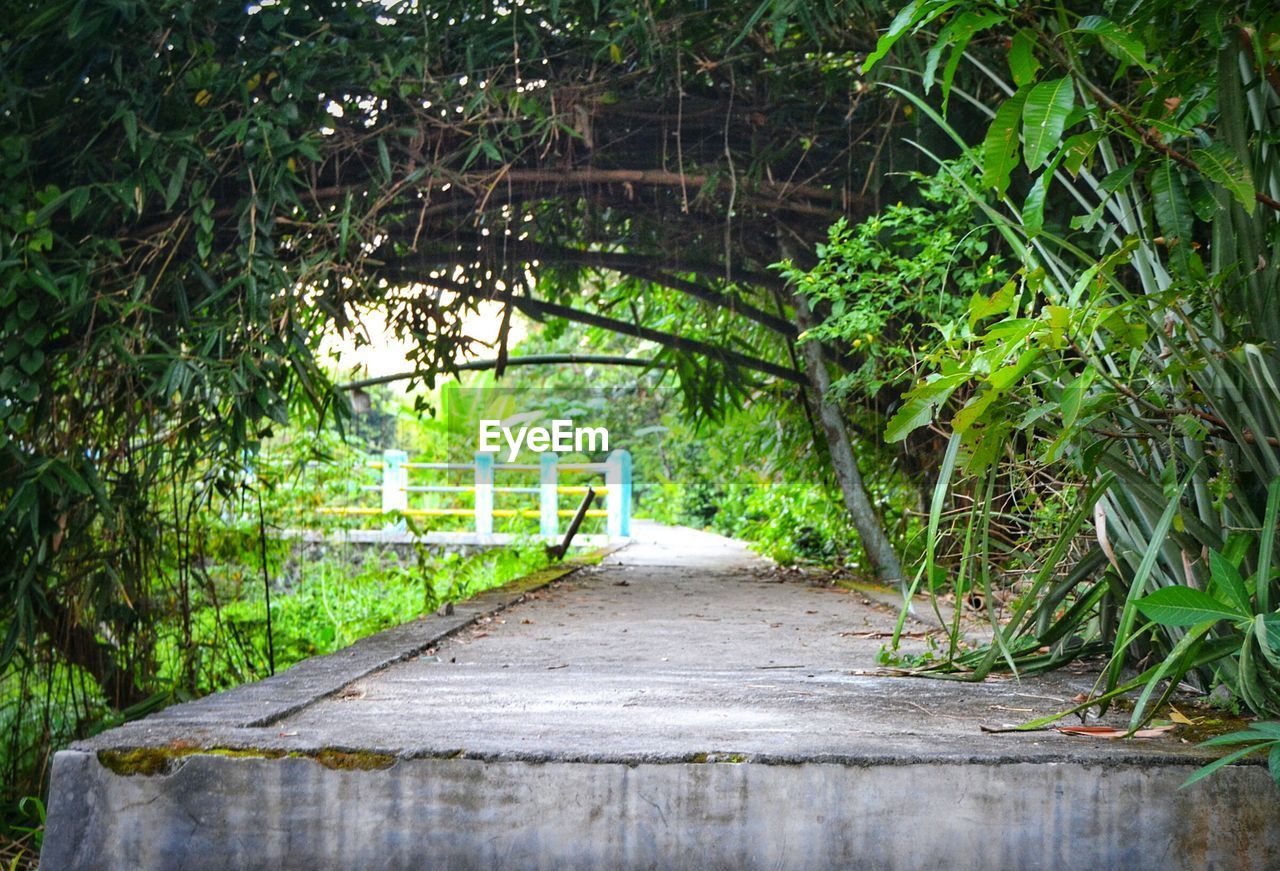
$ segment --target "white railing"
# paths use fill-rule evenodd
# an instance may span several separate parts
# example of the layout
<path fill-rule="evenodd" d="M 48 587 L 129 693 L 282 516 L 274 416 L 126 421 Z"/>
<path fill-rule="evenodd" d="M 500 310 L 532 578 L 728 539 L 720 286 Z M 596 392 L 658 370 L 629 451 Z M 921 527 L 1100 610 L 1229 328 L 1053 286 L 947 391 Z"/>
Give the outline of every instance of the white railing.
<path fill-rule="evenodd" d="M 605 510 L 588 509 L 586 517 L 604 517 L 608 538 L 630 537 L 632 489 L 632 461 L 629 452 L 615 449 L 603 463 L 561 463 L 556 454 L 542 453 L 538 464 L 496 463 L 492 453 L 477 453 L 472 463 L 428 463 L 410 462 L 406 451 L 386 450 L 380 463 L 371 464 L 382 471 L 381 483 L 365 485 L 361 489 L 381 493 L 381 507 L 344 506 L 319 508 L 320 513 L 347 516 L 375 516 L 397 514 L 409 517 L 474 517 L 474 534 L 483 537 L 494 535 L 494 518 L 539 518 L 539 532 L 544 539 L 555 540 L 559 534 L 559 519 L 575 515 L 574 508 L 561 508 L 561 495 L 585 495 L 587 486 L 563 486 L 559 481 L 563 473 L 604 475 L 604 486 L 591 488 L 605 498 Z M 415 493 L 474 493 L 473 507 L 413 507 L 410 496 Z M 411 481 L 414 472 L 434 472 L 471 473 L 474 483 L 466 485 L 420 484 Z M 495 508 L 495 493 L 537 495 L 538 508 Z M 539 473 L 538 486 L 498 486 L 499 473 Z"/>

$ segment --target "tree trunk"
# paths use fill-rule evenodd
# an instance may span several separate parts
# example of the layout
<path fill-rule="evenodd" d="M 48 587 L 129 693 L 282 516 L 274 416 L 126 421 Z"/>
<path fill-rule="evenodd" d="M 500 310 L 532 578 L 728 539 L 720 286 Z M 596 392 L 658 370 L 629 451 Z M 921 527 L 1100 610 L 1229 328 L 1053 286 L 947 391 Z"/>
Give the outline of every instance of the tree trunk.
<path fill-rule="evenodd" d="M 69 609 L 51 599 L 48 604 L 52 613 L 39 615 L 40 624 L 55 648 L 67 662 L 85 670 L 101 689 L 109 705 L 117 711 L 136 705 L 149 697 L 138 686 L 130 669 L 121 666 L 118 660 L 119 650 L 99 640 L 93 630 L 78 623 Z"/>
<path fill-rule="evenodd" d="M 820 419 L 827 441 L 831 459 L 846 507 L 852 519 L 869 562 L 880 581 L 890 584 L 902 584 L 904 577 L 900 561 L 885 533 L 879 517 L 866 492 L 856 461 L 846 426 L 840 411 L 828 398 L 830 382 L 820 341 L 810 340 L 800 343 L 810 387 L 815 394 Z M 799 294 L 794 294 L 793 301 L 798 326 L 803 332 L 815 326 L 807 301 Z"/>

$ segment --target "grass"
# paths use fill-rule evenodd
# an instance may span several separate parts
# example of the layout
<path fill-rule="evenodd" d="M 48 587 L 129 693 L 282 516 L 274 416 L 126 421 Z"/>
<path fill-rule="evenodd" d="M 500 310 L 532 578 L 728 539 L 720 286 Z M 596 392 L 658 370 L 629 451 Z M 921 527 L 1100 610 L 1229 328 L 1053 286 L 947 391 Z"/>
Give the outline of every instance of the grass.
<path fill-rule="evenodd" d="M 265 677 L 271 672 L 271 659 L 277 672 L 307 658 L 340 650 L 361 638 L 537 572 L 550 562 L 541 543 L 532 542 L 468 555 L 441 553 L 422 547 L 274 545 L 268 549 L 267 567 L 270 584 L 271 639 L 267 639 L 267 610 L 260 565 L 252 560 L 248 549 L 232 547 L 200 567 L 200 584 L 193 585 L 189 629 L 177 617 L 164 624 L 155 647 L 157 692 L 149 706 L 123 715 L 110 712 L 90 680 L 73 667 L 31 661 L 12 668 L 0 680 L 0 770 L 5 776 L 5 792 L 0 810 L 0 858 L 5 869 L 32 867 L 39 854 L 45 807 L 36 795 L 47 791 L 48 765 L 54 752 L 77 738 L 88 736 L 160 708 Z"/>

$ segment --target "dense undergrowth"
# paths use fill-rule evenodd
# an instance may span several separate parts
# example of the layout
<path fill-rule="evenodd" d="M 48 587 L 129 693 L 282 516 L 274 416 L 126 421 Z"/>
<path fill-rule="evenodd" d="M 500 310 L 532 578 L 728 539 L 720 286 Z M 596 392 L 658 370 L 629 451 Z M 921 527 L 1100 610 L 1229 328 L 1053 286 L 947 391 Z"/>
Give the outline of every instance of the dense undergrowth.
<path fill-rule="evenodd" d="M 382 439 L 419 447 L 432 441 L 431 425 L 411 413 L 412 402 L 383 393 L 379 404 L 391 425 L 370 427 L 375 412 L 346 437 L 314 423 L 285 428 L 244 471 L 234 498 L 204 497 L 198 487 L 179 487 L 166 494 L 168 528 L 184 547 L 162 551 L 145 629 L 134 649 L 133 665 L 147 692 L 141 701 L 123 708 L 113 705 L 92 676 L 43 647 L 20 652 L 0 676 L 0 767 L 5 783 L 1 821 L 6 860 L 30 861 L 38 850 L 51 754 L 71 742 L 165 707 L 275 674 L 306 658 L 336 651 L 366 636 L 525 575 L 547 564 L 546 548 L 534 542 L 466 554 L 425 545 L 373 546 L 334 541 L 305 544 L 287 531 L 301 529 L 324 534 L 371 524 L 368 519 L 323 514 L 322 507 L 371 503 L 361 486 L 375 480 Z M 416 531 L 425 531 L 422 519 L 390 517 Z M 510 532 L 530 532 L 526 524 L 512 523 Z"/>
<path fill-rule="evenodd" d="M 0 351 L 0 534 L 14 558 L 0 563 L 0 760 L 11 832 L 37 826 L 49 752 L 71 739 L 181 699 L 251 680 L 524 570 L 540 558 L 535 549 L 451 562 L 423 552 L 298 551 L 278 530 L 354 524 L 319 508 L 363 504 L 364 466 L 383 447 L 425 450 L 442 432 L 422 408 L 381 397 L 373 415 L 353 417 L 318 360 L 320 336 L 350 330 L 354 302 L 382 307 L 433 378 L 476 349 L 459 327 L 480 301 L 504 304 L 494 368 L 504 368 L 514 300 L 541 322 L 520 352 L 630 355 L 626 370 L 573 364 L 532 382 L 513 368 L 503 382 L 595 392 L 564 402 L 631 431 L 639 513 L 745 538 L 776 559 L 865 568 L 797 350 L 821 341 L 869 496 L 915 587 L 986 609 L 996 640 L 976 651 L 953 642 L 922 669 L 979 681 L 997 668 L 1030 674 L 1087 658 L 1104 673 L 1084 711 L 1133 693 L 1135 730 L 1172 694 L 1191 688 L 1244 715 L 1280 716 L 1280 351 L 1280 17 L 1264 3 L 1148 2 L 1027 6 L 916 0 L 890 19 L 878 3 L 853 16 L 838 4 L 763 2 L 745 25 L 733 3 L 711 3 L 696 17 L 619 2 L 524 4 L 523 58 L 542 49 L 581 102 L 524 82 L 507 57 L 518 35 L 457 2 L 459 28 L 395 42 L 396 20 L 365 4 L 193 12 L 188 3 L 137 0 L 114 9 L 76 2 L 20 8 L 21 38 L 4 44 L 4 107 L 25 129 L 0 139 Z M 610 153 L 627 168 L 659 155 L 659 179 L 568 191 L 536 187 L 585 155 L 593 173 Z M 449 193 L 439 250 L 417 267 L 425 196 Z M 1280 731 L 1264 721 L 1225 741 L 1280 761 Z M 676 120 L 654 147 L 655 125 L 599 122 L 664 106 Z M 753 110 L 751 99 L 786 90 L 781 112 Z M 491 197 L 514 167 L 532 187 Z M 818 324 L 797 336 L 799 292 Z M 277 52 L 304 18 L 312 36 Z M 793 189 L 783 165 L 814 174 Z"/>

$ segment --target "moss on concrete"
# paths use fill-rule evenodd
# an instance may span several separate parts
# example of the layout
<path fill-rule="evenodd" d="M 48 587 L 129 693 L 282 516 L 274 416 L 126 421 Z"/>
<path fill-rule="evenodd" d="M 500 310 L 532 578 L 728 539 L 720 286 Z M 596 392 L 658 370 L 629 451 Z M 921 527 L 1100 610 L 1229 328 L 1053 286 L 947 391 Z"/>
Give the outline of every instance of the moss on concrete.
<path fill-rule="evenodd" d="M 690 754 L 685 761 L 696 764 L 713 763 L 742 763 L 747 761 L 747 755 L 740 753 L 709 752 Z"/>
<path fill-rule="evenodd" d="M 365 751 L 341 751 L 330 748 L 326 748 L 308 756 L 325 767 L 335 770 L 356 770 L 367 771 L 388 769 L 395 763 L 396 757 L 390 754 Z"/>
<path fill-rule="evenodd" d="M 390 754 L 367 751 L 352 751 L 324 748 L 313 751 L 287 751 L 278 749 L 256 748 L 201 747 L 183 744 L 151 747 L 98 751 L 97 758 L 100 764 L 120 776 L 153 776 L 171 773 L 180 761 L 193 756 L 205 756 L 256 759 L 273 759 L 293 758 L 310 759 L 332 770 L 383 770 L 393 766 L 397 758 Z"/>

